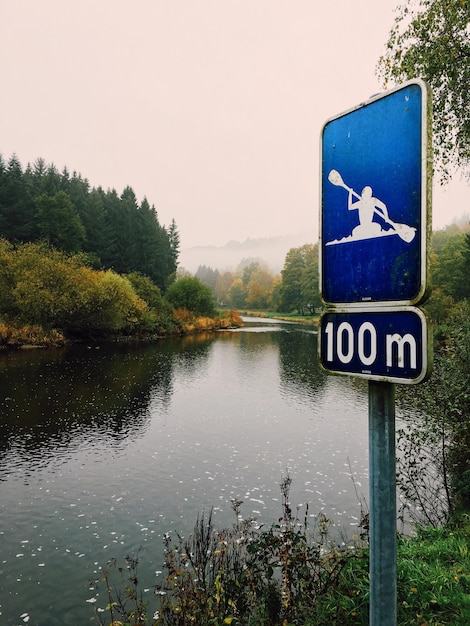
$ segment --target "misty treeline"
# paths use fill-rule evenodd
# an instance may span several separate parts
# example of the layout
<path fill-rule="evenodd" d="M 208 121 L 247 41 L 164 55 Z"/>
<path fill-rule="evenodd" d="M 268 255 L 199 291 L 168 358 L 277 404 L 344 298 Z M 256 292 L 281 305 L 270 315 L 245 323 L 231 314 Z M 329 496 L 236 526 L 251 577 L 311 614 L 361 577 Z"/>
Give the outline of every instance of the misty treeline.
<path fill-rule="evenodd" d="M 236 271 L 214 269 L 205 265 L 199 266 L 195 276 L 212 290 L 219 304 L 237 309 L 268 310 L 287 313 L 295 312 L 301 315 L 314 315 L 321 305 L 318 278 L 318 244 L 306 244 L 297 248 L 291 248 L 287 254 L 281 274 L 274 274 L 261 259 L 243 259 Z"/>
<path fill-rule="evenodd" d="M 56 167 L 40 158 L 23 168 L 15 154 L 6 163 L 0 153 L 0 236 L 15 244 L 40 241 L 66 253 L 81 253 L 86 255 L 91 266 L 97 269 L 111 269 L 119 274 L 138 272 L 149 277 L 160 289 L 165 290 L 177 268 L 179 249 L 179 236 L 174 219 L 168 227 L 160 224 L 155 207 L 144 198 L 139 204 L 132 188 L 128 185 L 120 195 L 113 189 L 104 191 L 101 187 L 90 187 L 89 182 L 75 171 L 71 175 L 65 167 L 60 173 Z"/>

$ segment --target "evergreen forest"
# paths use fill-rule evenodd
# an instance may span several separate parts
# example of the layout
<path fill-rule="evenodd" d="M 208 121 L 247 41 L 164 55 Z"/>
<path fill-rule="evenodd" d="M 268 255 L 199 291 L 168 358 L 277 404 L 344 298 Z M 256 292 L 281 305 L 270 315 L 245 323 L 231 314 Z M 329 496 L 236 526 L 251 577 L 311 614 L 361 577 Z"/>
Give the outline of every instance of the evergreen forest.
<path fill-rule="evenodd" d="M 41 158 L 23 168 L 15 154 L 6 162 L 0 153 L 0 237 L 14 244 L 42 242 L 65 253 L 86 255 L 89 266 L 97 269 L 112 270 L 119 274 L 138 272 L 150 278 L 161 290 L 165 290 L 177 268 L 179 249 L 179 236 L 174 219 L 168 227 L 160 224 L 155 207 L 145 198 L 139 203 L 132 188 L 128 185 L 119 195 L 116 190 L 91 187 L 88 181 L 75 171 L 71 175 L 66 167 L 60 173 L 53 164 L 48 164 Z"/>

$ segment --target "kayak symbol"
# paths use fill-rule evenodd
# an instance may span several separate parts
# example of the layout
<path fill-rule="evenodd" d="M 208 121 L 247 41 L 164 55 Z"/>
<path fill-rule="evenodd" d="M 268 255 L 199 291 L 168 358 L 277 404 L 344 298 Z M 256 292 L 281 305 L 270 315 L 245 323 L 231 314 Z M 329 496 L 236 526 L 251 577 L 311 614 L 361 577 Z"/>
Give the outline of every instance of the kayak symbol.
<path fill-rule="evenodd" d="M 325 244 L 326 245 L 333 245 L 385 236 L 398 235 L 404 242 L 409 243 L 414 239 L 416 232 L 416 228 L 403 224 L 392 221 L 389 216 L 386 204 L 373 195 L 371 186 L 364 187 L 361 194 L 356 193 L 352 188 L 345 184 L 340 173 L 336 170 L 332 169 L 328 175 L 329 182 L 336 186 L 342 187 L 348 191 L 348 210 L 358 210 L 359 224 L 352 230 L 351 234 L 341 239 L 336 239 Z M 383 229 L 380 223 L 374 220 L 375 215 L 381 218 L 390 228 Z"/>

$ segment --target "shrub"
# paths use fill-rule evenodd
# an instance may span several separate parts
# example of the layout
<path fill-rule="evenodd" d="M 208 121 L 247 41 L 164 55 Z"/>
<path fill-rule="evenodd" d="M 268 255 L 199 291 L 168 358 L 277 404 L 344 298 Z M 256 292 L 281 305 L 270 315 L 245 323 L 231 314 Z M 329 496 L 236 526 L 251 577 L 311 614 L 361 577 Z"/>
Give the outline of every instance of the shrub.
<path fill-rule="evenodd" d="M 180 308 L 185 309 L 197 315 L 206 316 L 213 316 L 215 313 L 215 299 L 213 294 L 209 287 L 196 278 L 189 276 L 184 276 L 169 286 L 165 294 L 166 298 L 172 305 L 176 309 Z"/>
<path fill-rule="evenodd" d="M 58 329 L 69 334 L 131 332 L 145 326 L 149 319 L 148 304 L 138 296 L 129 280 L 111 271 L 96 271 L 85 265 L 82 255 L 70 256 L 42 244 L 24 244 L 15 249 L 9 242 L 0 241 L 0 287 L 2 291 L 0 310 L 5 322 L 42 327 L 47 330 Z M 170 309 L 169 305 L 162 304 L 162 309 Z"/>

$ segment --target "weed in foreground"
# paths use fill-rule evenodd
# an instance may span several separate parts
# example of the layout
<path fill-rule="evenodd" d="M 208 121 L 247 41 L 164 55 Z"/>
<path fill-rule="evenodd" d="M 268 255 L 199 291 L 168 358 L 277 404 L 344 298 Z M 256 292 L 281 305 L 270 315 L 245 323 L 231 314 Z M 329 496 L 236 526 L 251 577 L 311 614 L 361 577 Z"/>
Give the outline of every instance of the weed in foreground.
<path fill-rule="evenodd" d="M 308 506 L 302 521 L 299 517 L 299 510 L 293 511 L 289 502 L 291 479 L 287 474 L 281 481 L 282 505 L 282 517 L 268 529 L 261 527 L 252 519 L 242 519 L 240 512 L 242 502 L 238 500 L 231 502 L 237 520 L 230 529 L 216 530 L 213 525 L 212 512 L 198 516 L 193 532 L 188 539 L 167 534 L 164 540 L 164 577 L 155 589 L 158 600 L 157 610 L 151 611 L 138 590 L 137 559 L 128 558 L 126 568 L 120 568 L 112 560 L 102 572 L 102 579 L 93 583 L 104 583 L 108 603 L 105 610 L 97 614 L 100 624 L 110 624 L 102 618 L 109 617 L 114 626 L 150 624 L 154 626 L 216 626 L 227 624 L 250 626 L 290 626 L 306 624 L 314 612 L 317 599 L 335 586 L 342 571 L 355 551 L 354 547 L 332 542 L 330 538 L 330 522 L 324 515 L 319 516 L 315 527 L 310 531 L 308 524 Z M 118 584 L 112 583 L 113 575 L 118 575 Z"/>
<path fill-rule="evenodd" d="M 179 536 L 176 546 L 172 546 L 170 536 L 165 540 L 165 579 L 156 591 L 163 594 L 157 624 L 168 626 L 194 624 L 202 626 L 216 624 L 272 625 L 303 624 L 317 597 L 334 585 L 347 560 L 349 550 L 332 544 L 329 539 L 329 522 L 323 515 L 311 535 L 308 529 L 308 506 L 302 522 L 289 504 L 290 477 L 286 474 L 281 483 L 283 516 L 268 529 L 261 529 L 253 519 L 243 520 L 240 515 L 241 501 L 232 502 L 237 521 L 230 530 L 215 531 L 212 522 L 212 514 L 199 516 L 193 533 L 187 541 Z"/>

